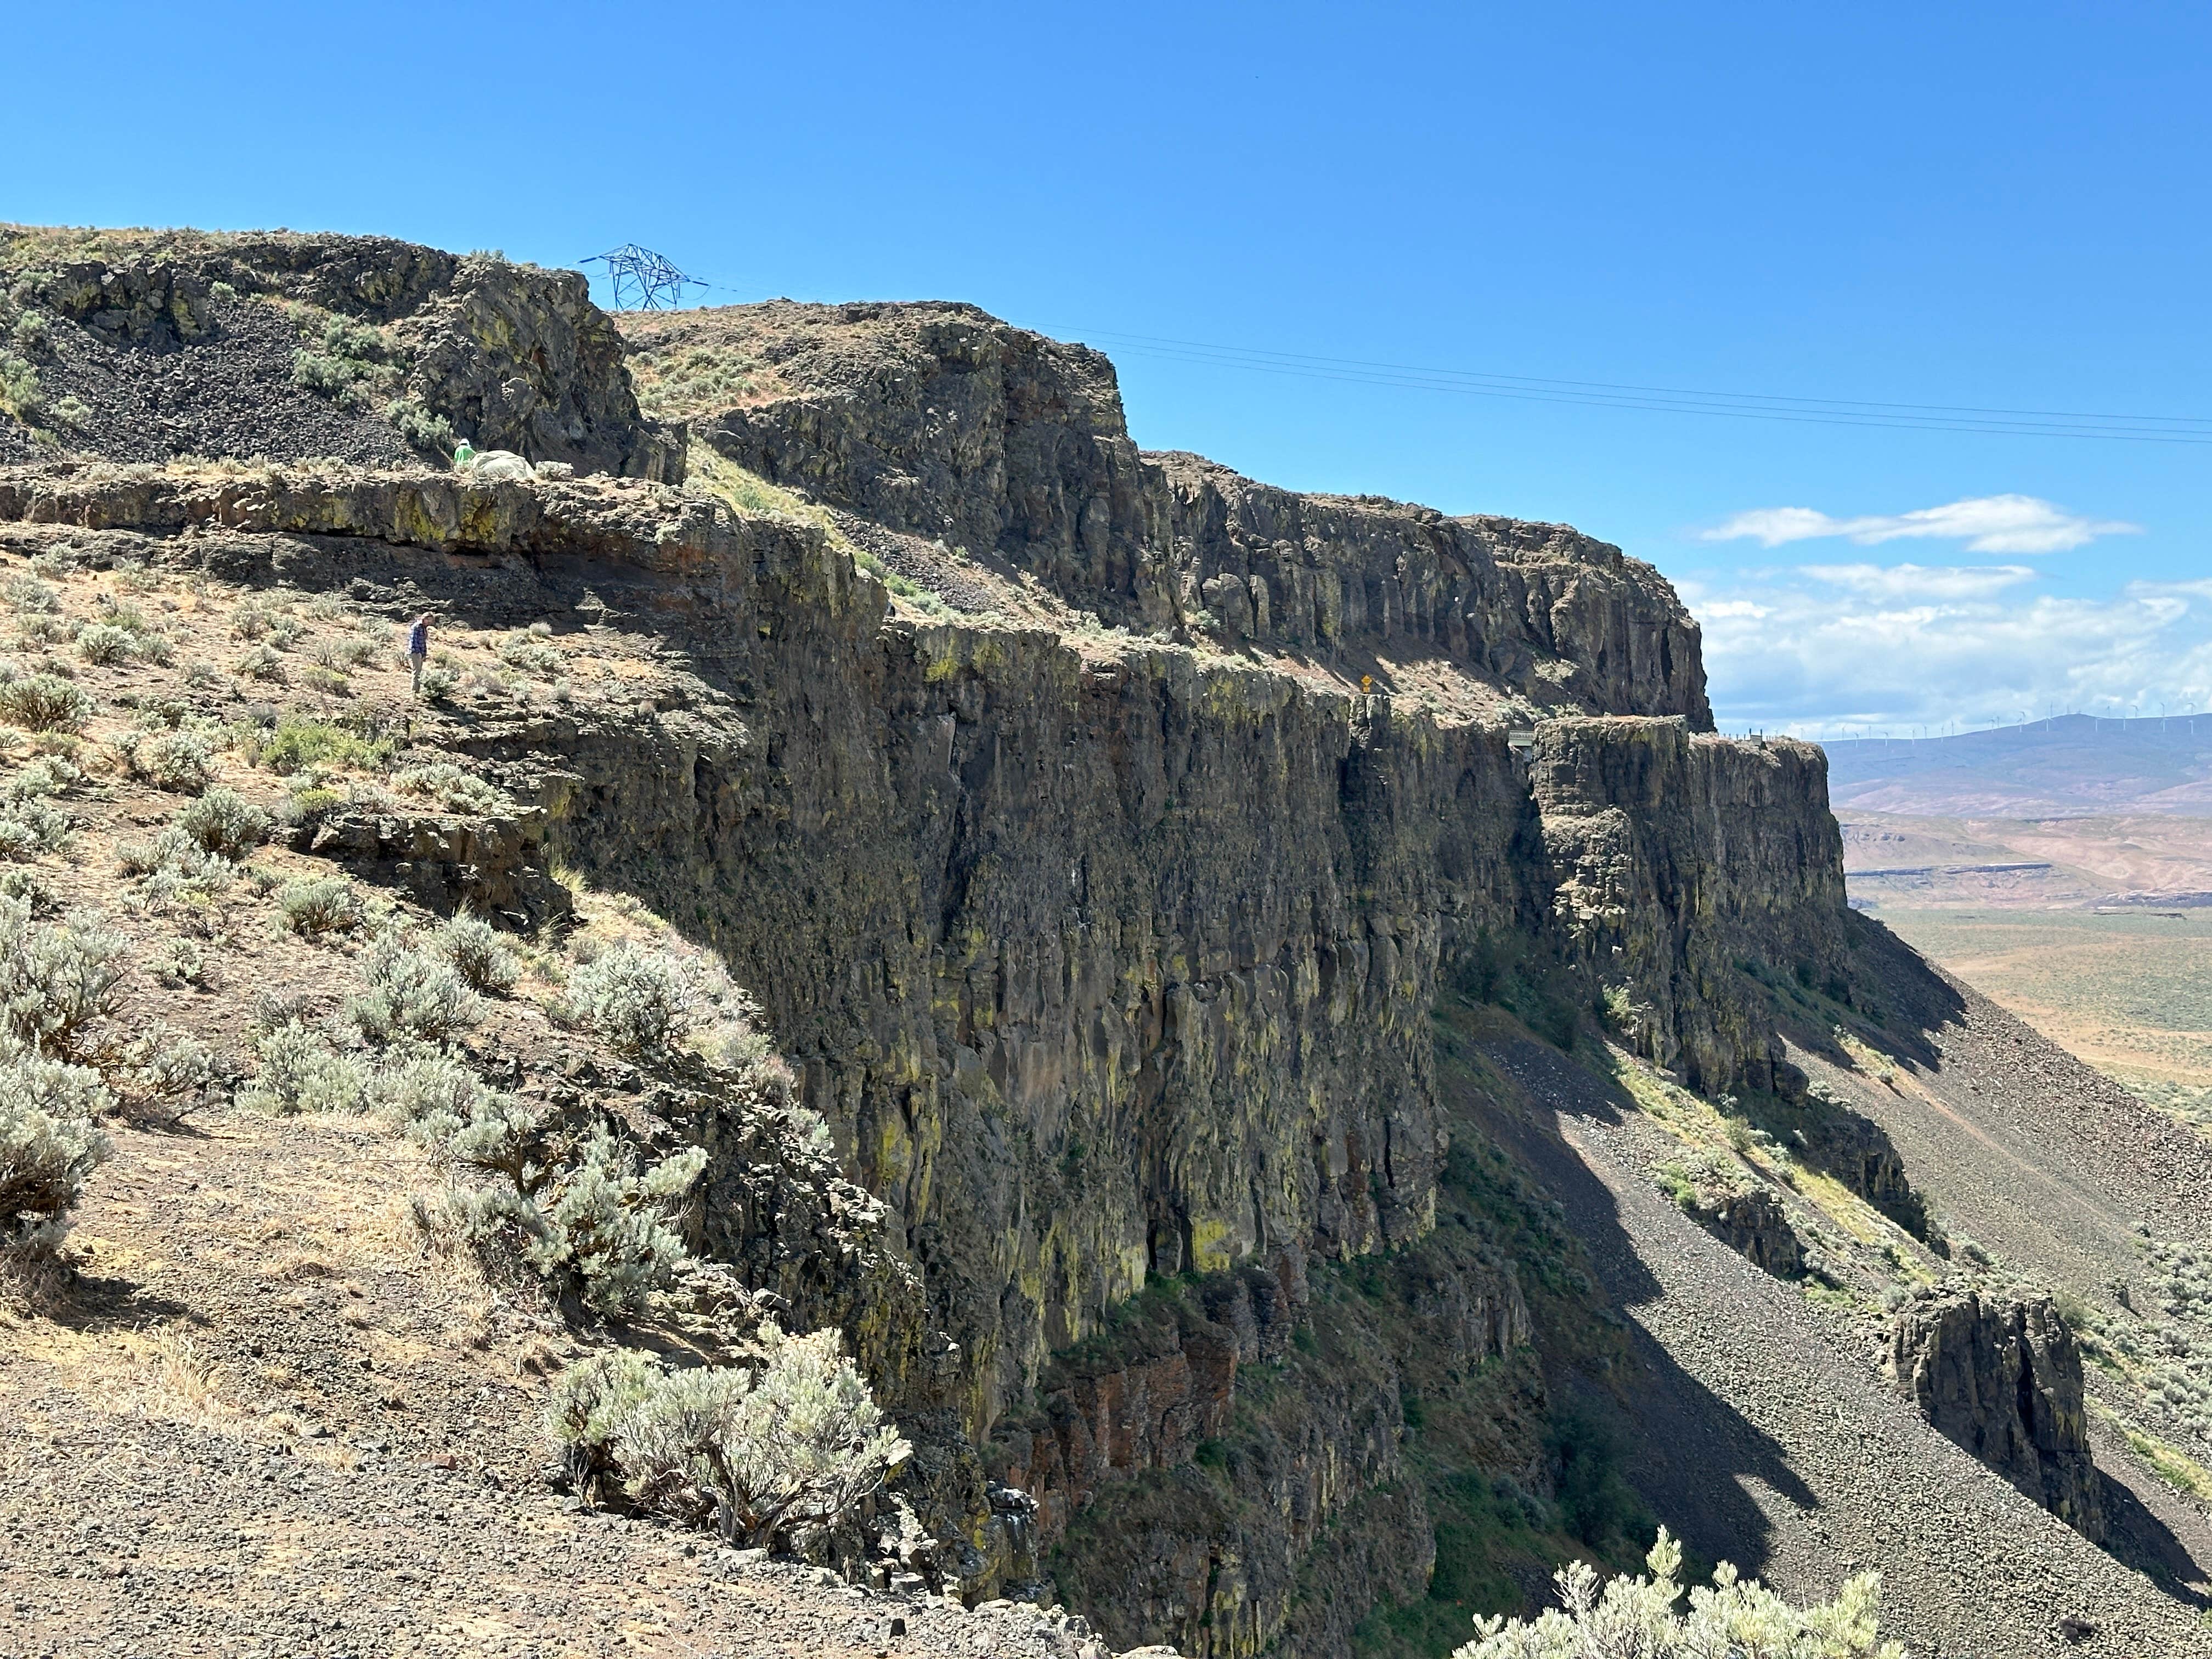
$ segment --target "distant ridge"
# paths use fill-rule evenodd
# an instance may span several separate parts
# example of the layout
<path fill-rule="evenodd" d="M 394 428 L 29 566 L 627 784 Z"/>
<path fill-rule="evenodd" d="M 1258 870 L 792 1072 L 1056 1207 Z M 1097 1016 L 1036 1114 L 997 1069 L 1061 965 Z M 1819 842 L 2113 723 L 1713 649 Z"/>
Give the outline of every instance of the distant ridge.
<path fill-rule="evenodd" d="M 1857 739 L 1826 743 L 1833 808 L 1912 815 L 2023 817 L 2142 811 L 2212 817 L 2212 714 L 2120 720 L 2073 714 L 2027 724 L 1923 739 Z"/>

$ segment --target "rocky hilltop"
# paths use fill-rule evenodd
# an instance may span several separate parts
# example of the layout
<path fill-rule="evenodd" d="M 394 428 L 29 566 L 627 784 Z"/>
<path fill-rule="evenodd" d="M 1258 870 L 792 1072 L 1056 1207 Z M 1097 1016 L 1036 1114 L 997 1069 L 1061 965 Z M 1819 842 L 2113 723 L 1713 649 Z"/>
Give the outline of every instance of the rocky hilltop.
<path fill-rule="evenodd" d="M 1107 360 L 952 305 L 760 306 L 607 319 L 573 276 L 358 239 L 12 233 L 5 248 L 16 421 L 0 422 L 0 545 L 49 569 L 147 570 L 227 592 L 320 595 L 392 620 L 427 605 L 445 633 L 606 661 L 538 690 L 491 669 L 441 691 L 436 718 L 381 712 L 415 747 L 497 780 L 526 810 L 473 839 L 376 807 L 317 803 L 295 846 L 436 913 L 473 903 L 542 941 L 610 925 L 577 894 L 641 904 L 748 988 L 825 1144 L 799 1158 L 750 1117 L 659 1084 L 624 1108 L 630 1133 L 708 1153 L 690 1243 L 793 1327 L 836 1327 L 917 1450 L 902 1487 L 917 1532 L 879 1558 L 933 1590 L 1066 1602 L 1118 1646 L 1171 1641 L 1189 1655 L 1444 1653 L 1480 1612 L 1533 1606 L 1560 1555 L 1628 1560 L 1652 1518 L 1806 1595 L 1832 1590 L 1847 1555 L 1883 1567 L 1917 1650 L 1999 1654 L 2075 1623 L 2097 1652 L 2186 1652 L 2202 1517 L 2095 1439 L 2084 1394 L 2171 1449 L 2197 1431 L 2143 1415 L 2149 1338 L 2100 1325 L 2116 1383 L 2089 1383 L 2043 1291 L 2081 1297 L 2082 1328 L 2154 1306 L 2152 1250 L 2203 1238 L 2202 1146 L 2137 1114 L 2106 1125 L 2142 1155 L 2116 1178 L 2094 1133 L 2006 1152 L 2087 1206 L 2051 1238 L 1955 1249 L 1945 1218 L 1992 1233 L 2007 1202 L 1960 1146 L 1992 1108 L 1945 1054 L 1988 1041 L 1993 1018 L 1849 910 L 1818 749 L 1713 735 L 1695 623 L 1653 569 L 1571 529 L 1273 489 L 1194 457 L 1135 449 Z M 441 431 L 516 450 L 531 465 L 500 481 L 423 464 Z M 2065 1057 L 2037 1051 L 2035 1088 L 2119 1113 Z M 270 694 L 215 675 L 173 695 L 196 709 Z M 370 692 L 318 682 L 320 719 L 368 719 Z M 1971 1317 L 1925 1310 L 1913 1291 L 1966 1274 Z M 867 1584 L 866 1555 L 822 1539 L 815 1555 Z M 2007 1415 L 1996 1394 L 2035 1387 L 2053 1406 Z M 2014 1549 L 2052 1562 L 2051 1583 L 2002 1567 Z"/>

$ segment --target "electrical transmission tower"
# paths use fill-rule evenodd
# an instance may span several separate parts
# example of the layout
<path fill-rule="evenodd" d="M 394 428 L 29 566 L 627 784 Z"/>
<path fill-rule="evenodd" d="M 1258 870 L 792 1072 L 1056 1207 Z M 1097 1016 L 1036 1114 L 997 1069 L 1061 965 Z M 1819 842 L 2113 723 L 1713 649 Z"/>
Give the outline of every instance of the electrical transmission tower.
<path fill-rule="evenodd" d="M 708 287 L 707 283 L 688 276 L 662 255 L 632 243 L 580 262 L 604 264 L 612 288 L 615 309 L 672 309 L 680 303 L 686 286 Z"/>

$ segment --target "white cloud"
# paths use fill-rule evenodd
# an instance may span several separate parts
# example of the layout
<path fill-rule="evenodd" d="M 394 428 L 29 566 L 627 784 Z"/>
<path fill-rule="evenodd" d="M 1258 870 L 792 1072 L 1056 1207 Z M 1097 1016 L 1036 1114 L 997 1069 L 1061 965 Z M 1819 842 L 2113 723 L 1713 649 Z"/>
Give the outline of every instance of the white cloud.
<path fill-rule="evenodd" d="M 1748 724 L 1816 735 L 2031 718 L 2065 709 L 2106 713 L 2212 708 L 2212 581 L 2130 583 L 2111 599 L 2072 599 L 2015 590 L 2035 577 L 2026 567 L 1962 568 L 1860 565 L 1808 566 L 1681 582 L 1682 596 L 1702 621 L 1712 702 L 1724 729 Z"/>
<path fill-rule="evenodd" d="M 1868 563 L 1840 565 L 1809 565 L 1798 568 L 1798 574 L 1816 581 L 1867 595 L 1897 599 L 1953 600 L 1990 596 L 2038 576 L 2032 567 L 2012 565 L 1991 567 L 1925 567 L 1909 563 L 1887 567 Z"/>
<path fill-rule="evenodd" d="M 1899 539 L 1925 538 L 1961 541 L 1969 552 L 2020 555 L 2063 552 L 2106 535 L 2139 533 L 2141 527 L 2125 521 L 2091 520 L 2033 496 L 2009 494 L 1964 500 L 1898 514 L 1837 518 L 1812 508 L 1790 507 L 1748 510 L 1701 534 L 1706 541 L 1754 539 L 1769 547 L 1812 539 L 1845 538 L 1863 545 L 1875 545 Z"/>

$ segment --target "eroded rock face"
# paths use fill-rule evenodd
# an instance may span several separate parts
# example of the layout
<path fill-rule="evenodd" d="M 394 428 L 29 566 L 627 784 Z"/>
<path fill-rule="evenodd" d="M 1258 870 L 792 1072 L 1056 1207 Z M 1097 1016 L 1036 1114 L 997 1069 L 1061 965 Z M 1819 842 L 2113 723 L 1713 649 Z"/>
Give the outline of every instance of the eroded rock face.
<path fill-rule="evenodd" d="M 1898 1388 L 1937 1429 L 2092 1541 L 2102 1541 L 2106 1528 L 2100 1481 L 2088 1443 L 2081 1361 L 2074 1338 L 2049 1297 L 2021 1301 L 1968 1292 L 1916 1303 L 1899 1311 L 1892 1328 L 1890 1367 Z"/>
<path fill-rule="evenodd" d="M 1717 1195 L 1700 1203 L 1692 1212 L 1703 1225 L 1759 1268 L 1778 1277 L 1794 1278 L 1802 1275 L 1806 1264 L 1802 1243 L 1789 1224 L 1781 1202 L 1770 1189 L 1755 1188 Z"/>
<path fill-rule="evenodd" d="M 389 465 L 410 453 L 384 412 L 394 396 L 410 399 L 483 449 L 501 448 L 592 471 L 676 480 L 682 476 L 682 441 L 641 416 L 612 321 L 592 304 L 581 274 L 450 253 L 385 238 L 283 233 L 82 233 L 0 226 L 0 276 L 20 305 L 45 313 L 58 332 L 37 362 L 49 400 L 72 395 L 90 411 L 70 432 L 72 451 L 125 460 L 161 459 L 177 453 L 284 459 L 326 453 Z M 315 396 L 295 382 L 295 355 L 306 343 L 279 312 L 289 304 L 384 329 L 395 380 L 356 399 Z"/>
<path fill-rule="evenodd" d="M 809 306 L 782 302 L 625 323 L 641 350 L 742 349 L 775 374 L 786 395 L 696 416 L 696 432 L 739 465 L 889 528 L 1006 556 L 1074 604 L 1143 630 L 1181 627 L 1204 611 L 1227 640 L 1328 656 L 1352 650 L 1449 658 L 1546 706 L 1682 717 L 1695 729 L 1711 728 L 1697 625 L 1651 568 L 1571 528 L 1486 517 L 1458 518 L 1378 497 L 1314 496 L 1270 488 L 1192 454 L 1139 453 L 1127 432 L 1113 366 L 1101 353 L 1015 329 L 971 307 L 945 304 Z"/>

